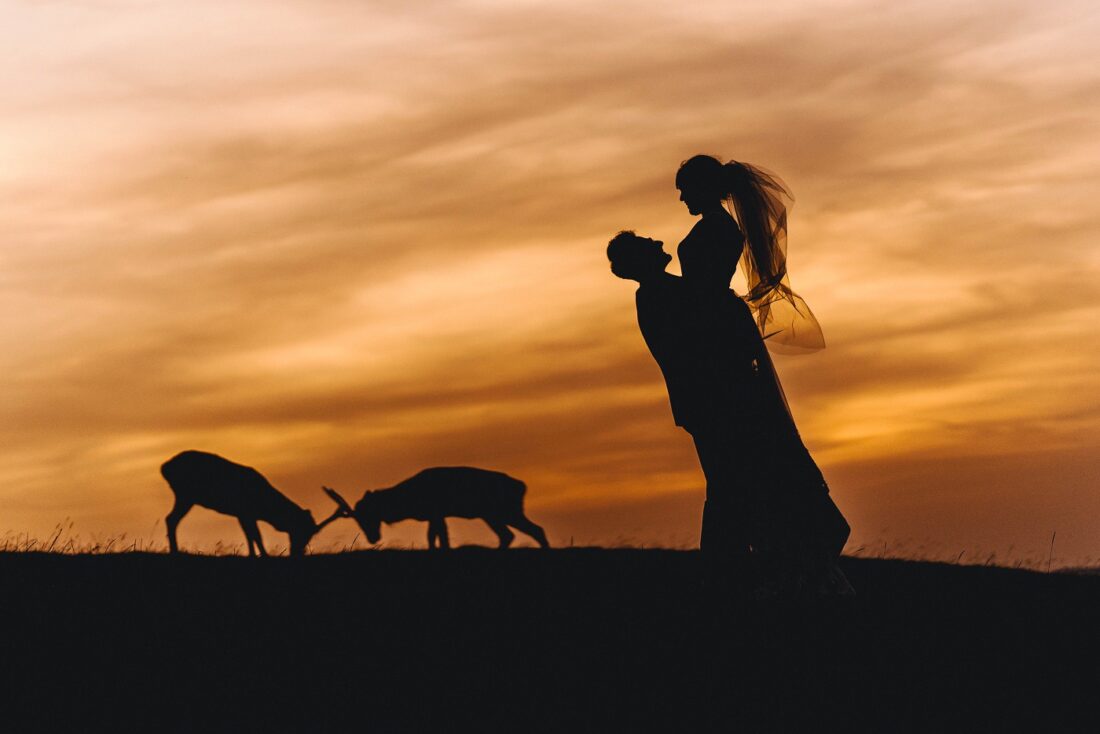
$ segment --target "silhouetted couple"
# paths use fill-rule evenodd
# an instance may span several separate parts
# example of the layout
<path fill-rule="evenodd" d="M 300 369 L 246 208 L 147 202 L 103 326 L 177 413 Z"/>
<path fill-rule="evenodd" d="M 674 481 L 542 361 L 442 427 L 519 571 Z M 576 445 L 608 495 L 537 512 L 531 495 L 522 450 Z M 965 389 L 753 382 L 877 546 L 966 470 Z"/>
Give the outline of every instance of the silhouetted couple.
<path fill-rule="evenodd" d="M 677 248 L 682 278 L 664 271 L 672 257 L 663 251 L 663 243 L 624 230 L 609 242 L 607 252 L 614 275 L 639 282 L 636 298 L 639 328 L 664 376 L 675 422 L 692 435 L 707 484 L 700 545 L 710 585 L 729 586 L 757 597 L 853 593 L 836 563 L 851 529 L 829 496 L 828 486 L 798 434 L 764 341 L 781 352 L 809 352 L 825 346 L 820 328 L 805 303 L 790 289 L 786 269 L 786 188 L 779 180 L 748 164 L 695 155 L 680 166 L 675 183 L 690 214 L 701 217 Z M 740 297 L 729 288 L 739 261 L 748 283 L 748 292 Z"/>

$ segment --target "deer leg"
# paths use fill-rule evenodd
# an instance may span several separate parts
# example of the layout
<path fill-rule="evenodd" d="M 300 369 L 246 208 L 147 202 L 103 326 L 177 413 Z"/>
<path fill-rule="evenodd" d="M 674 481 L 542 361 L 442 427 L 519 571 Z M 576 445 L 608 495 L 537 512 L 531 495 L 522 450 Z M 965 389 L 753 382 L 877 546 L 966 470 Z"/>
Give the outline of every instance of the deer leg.
<path fill-rule="evenodd" d="M 444 519 L 438 518 L 429 521 L 428 539 L 429 545 L 429 549 L 435 549 L 437 541 L 440 549 L 449 549 L 449 540 L 447 527 Z"/>
<path fill-rule="evenodd" d="M 251 526 L 255 543 L 257 547 L 260 556 L 265 557 L 268 555 L 264 546 L 261 533 L 255 521 L 252 521 Z"/>
<path fill-rule="evenodd" d="M 177 534 L 177 528 L 179 523 L 194 505 L 183 502 L 177 497 L 176 501 L 172 509 L 165 519 L 170 553 L 178 553 Z"/>
<path fill-rule="evenodd" d="M 249 557 L 255 557 L 257 547 L 260 556 L 266 556 L 267 554 L 262 542 L 262 538 L 255 520 L 250 519 L 240 518 L 239 521 L 241 527 L 245 534 L 248 545 L 248 553 Z"/>
<path fill-rule="evenodd" d="M 492 520 L 486 519 L 485 521 L 498 537 L 499 541 L 499 548 L 504 549 L 508 548 L 514 539 L 515 536 L 505 523 L 498 520 Z"/>
<path fill-rule="evenodd" d="M 253 543 L 253 537 L 251 533 L 248 521 L 243 518 L 239 518 L 239 523 L 241 528 L 245 535 L 248 553 L 249 558 L 255 556 L 255 551 Z"/>
<path fill-rule="evenodd" d="M 538 543 L 541 548 L 549 548 L 550 545 L 543 529 L 524 516 L 521 515 L 519 519 L 508 524 L 533 538 Z"/>

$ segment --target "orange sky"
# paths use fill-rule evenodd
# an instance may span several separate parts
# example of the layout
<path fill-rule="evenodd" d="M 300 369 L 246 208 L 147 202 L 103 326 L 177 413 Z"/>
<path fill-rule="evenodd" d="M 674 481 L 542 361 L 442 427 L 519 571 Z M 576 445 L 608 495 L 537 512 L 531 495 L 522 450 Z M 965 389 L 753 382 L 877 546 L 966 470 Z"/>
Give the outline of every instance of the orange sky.
<path fill-rule="evenodd" d="M 1063 563 L 1100 555 L 1100 411 L 1098 254 L 1100 14 L 1090 2 L 851 2 L 682 3 L 312 2 L 8 3 L 0 11 L 0 223 L 0 532 L 43 536 L 66 517 L 84 540 L 119 535 L 160 539 L 171 497 L 156 468 L 179 449 L 201 447 L 253 466 L 318 515 L 328 512 L 322 482 L 354 496 L 432 465 L 463 463 L 504 470 L 527 481 L 529 514 L 559 543 L 696 544 L 702 482 L 689 438 L 672 423 L 661 379 L 636 330 L 631 285 L 609 275 L 603 249 L 610 234 L 627 227 L 676 243 L 693 224 L 672 186 L 677 163 L 699 151 L 745 160 L 778 172 L 796 192 L 790 232 L 792 282 L 819 315 L 830 347 L 817 355 L 776 359 L 800 427 L 855 530 L 849 550 L 868 545 L 924 555 L 1044 559 L 1053 529 Z M 197 509 L 180 527 L 185 547 L 244 542 L 235 522 Z M 459 541 L 489 542 L 493 536 L 475 523 L 456 522 Z M 422 542 L 423 527 L 405 524 L 386 535 L 395 542 Z M 326 530 L 318 545 L 344 542 L 355 533 L 350 523 Z"/>

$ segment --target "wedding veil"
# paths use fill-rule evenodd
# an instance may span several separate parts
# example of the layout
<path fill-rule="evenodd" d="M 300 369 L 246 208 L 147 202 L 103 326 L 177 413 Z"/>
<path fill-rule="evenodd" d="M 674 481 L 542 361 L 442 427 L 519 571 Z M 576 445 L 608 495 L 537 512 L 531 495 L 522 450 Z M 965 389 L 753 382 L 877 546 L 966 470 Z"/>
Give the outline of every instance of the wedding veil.
<path fill-rule="evenodd" d="M 826 347 L 820 325 L 803 298 L 792 290 L 788 276 L 786 252 L 787 236 L 787 211 L 794 198 L 779 178 L 747 163 L 732 161 L 724 165 L 728 172 L 728 203 L 735 212 L 747 240 L 739 264 L 747 280 L 748 290 L 743 297 L 752 311 L 765 342 L 771 351 L 783 354 L 799 354 L 813 352 Z"/>

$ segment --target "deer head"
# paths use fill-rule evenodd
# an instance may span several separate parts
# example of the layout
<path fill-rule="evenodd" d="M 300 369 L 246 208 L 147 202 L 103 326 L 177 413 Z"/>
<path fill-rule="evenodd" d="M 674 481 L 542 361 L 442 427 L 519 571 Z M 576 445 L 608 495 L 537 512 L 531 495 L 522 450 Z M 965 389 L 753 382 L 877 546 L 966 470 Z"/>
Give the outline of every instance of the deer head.
<path fill-rule="evenodd" d="M 314 535 L 323 527 L 316 524 L 311 512 L 303 509 L 300 514 L 295 517 L 291 526 L 288 531 L 290 543 L 290 555 L 295 556 L 304 554 L 307 546 Z"/>
<path fill-rule="evenodd" d="M 373 506 L 369 499 L 371 492 L 367 492 L 361 500 L 356 504 L 354 510 L 334 489 L 323 487 L 324 491 L 337 503 L 342 513 L 340 517 L 354 517 L 366 536 L 368 541 L 373 544 L 379 542 L 381 538 L 381 520 L 377 512 L 373 511 Z"/>
<path fill-rule="evenodd" d="M 382 519 L 380 504 L 374 492 L 366 492 L 354 508 L 354 516 L 370 543 L 374 544 L 380 542 Z"/>
<path fill-rule="evenodd" d="M 303 510 L 300 519 L 289 532 L 291 546 L 290 555 L 302 555 L 311 539 L 325 527 L 329 524 L 338 519 L 351 516 L 351 510 L 347 503 L 332 490 L 325 487 L 321 488 L 336 502 L 337 508 L 331 515 L 319 523 L 315 522 L 311 512 Z"/>

